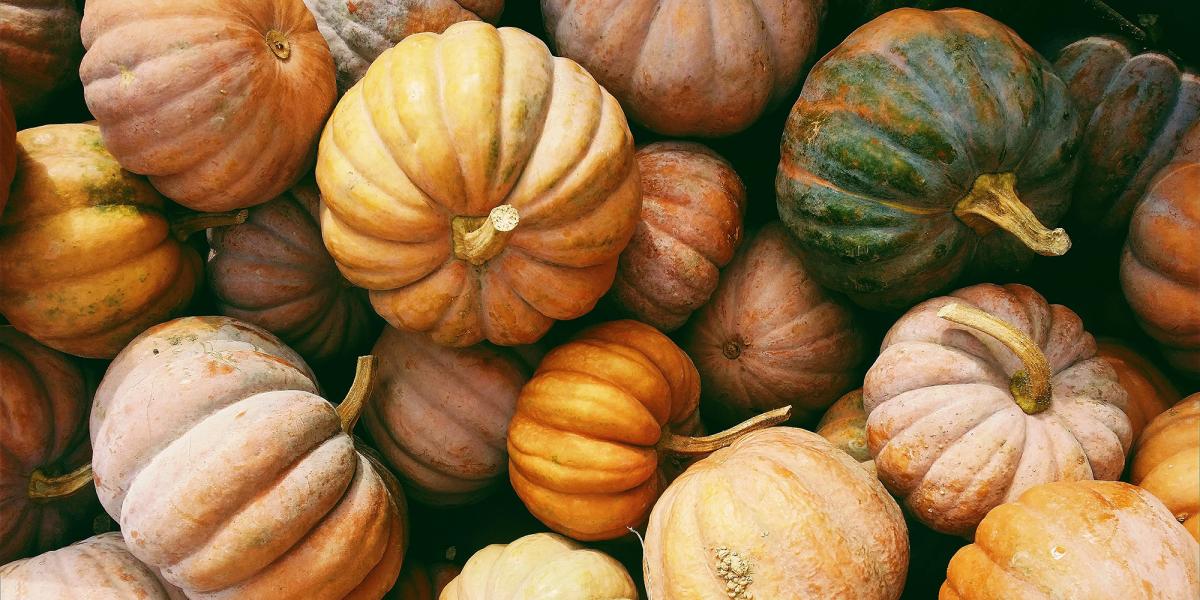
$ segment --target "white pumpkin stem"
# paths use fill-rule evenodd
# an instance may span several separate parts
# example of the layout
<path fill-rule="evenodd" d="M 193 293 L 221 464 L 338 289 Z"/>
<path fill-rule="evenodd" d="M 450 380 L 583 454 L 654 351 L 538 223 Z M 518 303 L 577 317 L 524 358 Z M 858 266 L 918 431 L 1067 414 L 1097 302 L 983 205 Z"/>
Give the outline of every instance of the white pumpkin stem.
<path fill-rule="evenodd" d="M 510 205 L 505 204 L 494 207 L 487 217 L 472 217 L 460 216 L 454 217 L 451 223 L 453 248 L 456 257 L 477 266 L 482 265 L 502 251 L 513 231 L 519 223 L 520 216 L 516 208 Z"/>
<path fill-rule="evenodd" d="M 373 355 L 361 356 L 357 359 L 355 376 L 351 386 L 345 397 L 336 410 L 342 424 L 343 431 L 348 434 L 352 432 L 373 389 L 375 379 L 376 359 Z"/>
<path fill-rule="evenodd" d="M 1037 414 L 1049 408 L 1052 399 L 1051 386 L 1051 370 L 1044 354 L 1034 341 L 1009 323 L 973 306 L 956 303 L 951 303 L 938 310 L 937 316 L 957 324 L 972 328 L 995 338 L 1016 355 L 1025 368 L 1014 373 L 1010 379 L 1010 391 L 1017 405 L 1027 414 Z"/>
<path fill-rule="evenodd" d="M 217 213 L 211 213 L 195 212 L 172 218 L 171 231 L 175 238 L 181 242 L 186 241 L 192 234 L 211 228 L 238 225 L 244 223 L 248 217 L 248 209 Z"/>
<path fill-rule="evenodd" d="M 789 405 L 756 416 L 721 432 L 707 436 L 699 437 L 683 436 L 667 432 L 658 443 L 658 450 L 678 455 L 691 456 L 705 455 L 730 445 L 747 433 L 779 424 L 787 421 L 792 417 L 793 407 Z"/>
<path fill-rule="evenodd" d="M 46 502 L 71 496 L 86 487 L 93 482 L 93 475 L 90 463 L 87 463 L 68 473 L 58 476 L 47 476 L 40 469 L 33 472 L 28 485 L 27 494 L 30 499 L 39 502 Z"/>
<path fill-rule="evenodd" d="M 1014 173 L 982 174 L 976 179 L 967 195 L 958 202 L 954 210 L 954 215 L 982 236 L 998 227 L 1011 234 L 1036 253 L 1047 256 L 1059 256 L 1065 254 L 1071 246 L 1071 240 L 1063 228 L 1051 230 L 1045 227 L 1025 204 L 1021 201 L 1016 192 L 1016 177 Z"/>

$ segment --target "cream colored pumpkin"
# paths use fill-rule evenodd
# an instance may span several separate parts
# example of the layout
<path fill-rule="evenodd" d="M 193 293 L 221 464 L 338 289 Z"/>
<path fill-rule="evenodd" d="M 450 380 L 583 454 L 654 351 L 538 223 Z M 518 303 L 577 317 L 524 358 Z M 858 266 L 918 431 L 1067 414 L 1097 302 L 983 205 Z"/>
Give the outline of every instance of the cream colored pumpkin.
<path fill-rule="evenodd" d="M 638 598 L 637 589 L 629 574 L 619 562 L 604 553 L 586 548 L 568 538 L 552 533 L 526 535 L 509 544 L 493 544 L 475 553 L 467 562 L 461 574 L 449 583 L 440 596 L 440 600 L 634 600 Z"/>

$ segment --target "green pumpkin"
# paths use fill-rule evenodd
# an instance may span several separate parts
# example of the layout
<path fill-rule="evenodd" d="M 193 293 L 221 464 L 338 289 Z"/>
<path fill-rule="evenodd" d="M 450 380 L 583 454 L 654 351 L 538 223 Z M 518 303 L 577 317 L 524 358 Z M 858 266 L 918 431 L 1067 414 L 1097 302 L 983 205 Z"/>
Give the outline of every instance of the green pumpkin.
<path fill-rule="evenodd" d="M 779 214 L 802 248 L 807 268 L 821 284 L 843 292 L 868 309 L 901 309 L 951 286 L 967 270 L 992 277 L 1027 266 L 1034 254 L 1061 255 L 1071 246 L 1065 231 L 1046 229 L 1065 214 L 1076 173 L 1082 126 L 1064 85 L 1047 62 L 1005 25 L 975 11 L 897 9 L 859 28 L 814 66 L 789 117 L 782 141 L 776 186 Z"/>

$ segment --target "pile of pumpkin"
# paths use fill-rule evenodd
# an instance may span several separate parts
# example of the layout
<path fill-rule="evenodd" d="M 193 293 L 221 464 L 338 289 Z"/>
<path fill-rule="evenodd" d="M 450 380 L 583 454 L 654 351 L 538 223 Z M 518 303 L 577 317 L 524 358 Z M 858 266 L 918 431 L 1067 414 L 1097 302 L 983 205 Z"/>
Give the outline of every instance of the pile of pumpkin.
<path fill-rule="evenodd" d="M 900 598 L 912 563 L 928 562 L 909 535 L 916 527 L 961 537 L 939 592 L 942 598 L 1196 598 L 1200 591 L 1200 394 L 1200 346 L 1200 80 L 1168 57 L 1101 36 L 1079 40 L 1044 58 L 1001 22 L 971 10 L 894 9 L 864 24 L 813 65 L 824 0 L 693 3 L 680 0 L 541 0 L 547 42 L 521 29 L 497 26 L 501 0 L 86 0 L 0 0 L 0 437 L 0 598 L 198 598 L 687 599 Z M 1030 264 L 1065 252 L 1042 261 L 1063 278 L 1082 261 L 1111 274 L 1141 327 L 1157 345 L 1094 339 L 1084 319 L 1031 288 Z M 776 106 L 788 107 L 772 201 L 748 193 L 732 164 L 702 143 L 667 139 L 635 148 L 634 134 L 715 139 L 745 130 Z M 505 538 L 472 554 L 434 556 L 440 510 L 505 529 L 508 486 L 545 532 Z M 80 82 L 92 122 L 56 123 L 52 99 Z M 747 206 L 765 205 L 772 222 L 747 227 Z"/>

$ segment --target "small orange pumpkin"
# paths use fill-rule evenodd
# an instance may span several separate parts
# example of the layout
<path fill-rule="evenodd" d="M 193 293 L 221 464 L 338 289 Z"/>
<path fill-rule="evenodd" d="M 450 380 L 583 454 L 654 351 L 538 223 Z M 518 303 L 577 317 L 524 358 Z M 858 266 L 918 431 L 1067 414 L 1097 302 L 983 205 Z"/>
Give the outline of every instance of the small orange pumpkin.
<path fill-rule="evenodd" d="M 445 562 L 429 563 L 409 558 L 404 563 L 395 586 L 382 598 L 386 600 L 437 600 L 446 586 L 461 572 L 461 568 L 452 563 Z"/>
<path fill-rule="evenodd" d="M 1200 393 L 1191 395 L 1150 422 L 1135 447 L 1131 471 L 1131 482 L 1147 490 L 1163 502 L 1194 538 L 1200 541 Z"/>
<path fill-rule="evenodd" d="M 1128 394 L 1128 402 L 1123 409 L 1129 418 L 1132 429 L 1132 439 L 1137 440 L 1147 423 L 1179 401 L 1181 397 L 1179 392 L 1166 376 L 1146 358 L 1115 339 L 1097 339 L 1097 356 L 1110 365 L 1115 371 L 1119 382 Z"/>
<path fill-rule="evenodd" d="M 863 402 L 862 390 L 858 389 L 847 393 L 830 406 L 818 424 L 816 433 L 828 440 L 837 448 L 844 451 L 861 464 L 872 475 L 876 475 L 876 468 L 867 443 L 866 426 L 867 417 Z"/>

